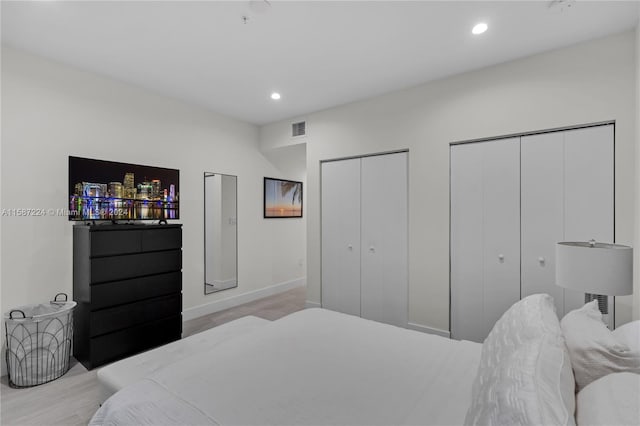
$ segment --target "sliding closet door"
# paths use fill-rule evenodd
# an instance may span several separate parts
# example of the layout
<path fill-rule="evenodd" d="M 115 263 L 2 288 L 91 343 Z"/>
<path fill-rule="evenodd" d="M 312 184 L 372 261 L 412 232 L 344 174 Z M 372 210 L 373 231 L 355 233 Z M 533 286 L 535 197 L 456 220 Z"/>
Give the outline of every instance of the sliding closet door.
<path fill-rule="evenodd" d="M 584 304 L 584 293 L 563 289 L 555 285 L 555 246 L 558 241 L 587 241 L 591 239 L 604 242 L 614 242 L 614 142 L 613 124 L 580 129 L 548 133 L 504 140 L 451 146 L 451 331 L 454 338 L 481 341 L 505 309 L 520 298 L 536 293 L 547 293 L 553 296 L 559 318 Z M 608 322 L 613 327 L 613 298 L 610 298 Z"/>
<path fill-rule="evenodd" d="M 403 327 L 407 327 L 408 299 L 408 263 L 407 259 L 408 245 L 407 237 L 408 229 L 408 221 L 407 152 L 367 157 L 361 158 L 361 317 Z"/>
<path fill-rule="evenodd" d="M 471 144 L 455 145 L 451 147 L 451 329 L 453 338 L 482 342 L 498 319 L 520 296 L 520 183 L 519 162 L 520 152 L 518 138 L 512 138 Z"/>
<path fill-rule="evenodd" d="M 451 334 L 454 339 L 478 341 L 484 332 L 483 317 L 484 288 L 483 283 L 483 178 L 483 143 L 472 143 L 450 147 L 450 250 Z"/>
<path fill-rule="evenodd" d="M 573 130 L 564 132 L 565 142 L 565 241 L 586 241 L 593 239 L 602 242 L 614 243 L 614 140 L 613 125 L 609 125 Z M 565 289 L 565 313 L 584 305 L 584 294 Z M 613 297 L 609 298 L 610 325 L 613 326 Z"/>
<path fill-rule="evenodd" d="M 497 321 L 510 306 L 520 299 L 520 176 L 519 163 L 520 151 L 519 138 L 511 138 L 486 143 L 484 148 L 483 169 L 483 183 L 484 245 L 483 249 L 484 261 L 484 303 L 483 332 L 479 341 L 483 341 Z"/>
<path fill-rule="evenodd" d="M 360 195 L 360 159 L 345 160 L 322 163 L 321 172 L 321 231 L 322 245 L 321 292 L 322 306 L 328 309 L 359 316 L 361 311 L 360 306 Z"/>
<path fill-rule="evenodd" d="M 561 318 L 571 310 L 584 305 L 584 293 L 564 289 L 555 285 L 555 244 L 559 241 L 587 241 L 592 238 L 603 242 L 613 242 L 613 187 L 613 125 L 549 133 L 523 137 L 521 142 L 522 204 L 522 297 L 536 293 L 548 293 L 554 297 L 557 314 Z"/>
<path fill-rule="evenodd" d="M 565 221 L 564 202 L 564 132 L 555 132 L 521 137 L 521 271 L 522 297 L 538 293 L 548 293 L 554 298 L 557 314 L 561 318 L 564 312 L 564 289 L 555 284 L 555 243 L 564 240 L 564 225 Z"/>

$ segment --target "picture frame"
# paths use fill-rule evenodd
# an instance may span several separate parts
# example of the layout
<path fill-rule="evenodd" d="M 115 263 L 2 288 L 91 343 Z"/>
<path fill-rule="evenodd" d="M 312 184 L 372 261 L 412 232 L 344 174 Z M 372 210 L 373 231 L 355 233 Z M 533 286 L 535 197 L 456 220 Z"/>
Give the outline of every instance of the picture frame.
<path fill-rule="evenodd" d="M 263 218 L 303 218 L 303 183 L 299 181 L 295 181 L 268 177 L 264 177 Z"/>

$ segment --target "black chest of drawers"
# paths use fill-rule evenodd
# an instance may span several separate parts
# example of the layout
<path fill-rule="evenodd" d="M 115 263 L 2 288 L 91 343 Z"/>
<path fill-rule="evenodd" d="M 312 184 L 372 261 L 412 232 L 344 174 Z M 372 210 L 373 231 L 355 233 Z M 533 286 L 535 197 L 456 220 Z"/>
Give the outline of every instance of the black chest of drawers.
<path fill-rule="evenodd" d="M 182 331 L 182 225 L 77 225 L 73 228 L 73 298 L 78 304 L 74 312 L 74 357 L 88 369 L 179 339 Z"/>

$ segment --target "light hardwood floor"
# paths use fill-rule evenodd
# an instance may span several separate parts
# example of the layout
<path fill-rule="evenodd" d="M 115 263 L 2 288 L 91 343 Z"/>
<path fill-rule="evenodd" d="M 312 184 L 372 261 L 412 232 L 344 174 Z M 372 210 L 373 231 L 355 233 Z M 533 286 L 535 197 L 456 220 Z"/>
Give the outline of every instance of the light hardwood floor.
<path fill-rule="evenodd" d="M 72 366 L 69 372 L 59 379 L 49 383 L 31 388 L 15 389 L 8 386 L 7 376 L 3 377 L 0 386 L 0 425 L 86 425 L 99 405 L 99 387 L 96 376 L 96 370 L 88 371 L 80 364 L 72 359 Z M 305 287 L 300 287 L 272 296 L 192 320 L 183 323 L 183 336 L 188 336 L 244 316 L 253 315 L 272 321 L 304 308 L 305 300 Z"/>

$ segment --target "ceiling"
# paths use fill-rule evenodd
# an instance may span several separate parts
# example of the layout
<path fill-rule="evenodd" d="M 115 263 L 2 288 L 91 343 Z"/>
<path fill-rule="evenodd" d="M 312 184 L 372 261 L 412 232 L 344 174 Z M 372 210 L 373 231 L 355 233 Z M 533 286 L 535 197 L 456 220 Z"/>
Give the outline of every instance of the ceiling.
<path fill-rule="evenodd" d="M 424 83 L 428 81 L 631 29 L 638 21 L 639 2 L 566 0 L 560 1 L 373 1 L 257 1 L 2 1 L 2 43 L 208 108 L 219 113 L 258 125 L 293 117 Z M 490 30 L 479 36 L 471 35 L 471 27 L 479 21 L 487 22 Z M 278 102 L 270 99 L 271 91 L 278 91 L 283 96 Z"/>

